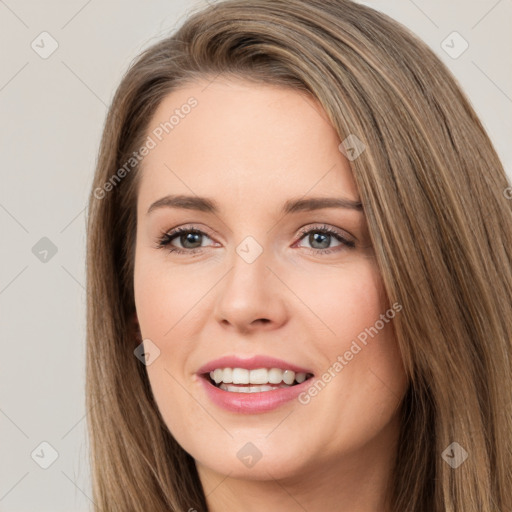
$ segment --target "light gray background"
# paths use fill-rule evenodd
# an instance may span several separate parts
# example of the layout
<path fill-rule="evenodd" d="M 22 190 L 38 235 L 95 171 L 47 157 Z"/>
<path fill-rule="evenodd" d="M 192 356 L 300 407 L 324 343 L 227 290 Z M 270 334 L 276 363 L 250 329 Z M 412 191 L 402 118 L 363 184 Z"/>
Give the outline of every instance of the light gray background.
<path fill-rule="evenodd" d="M 177 0 L 128 1 L 112 0 L 76 0 L 70 1 L 0 0 L 0 40 L 2 51 L 0 74 L 1 185 L 0 194 L 1 255 L 0 284 L 1 343 L 0 390 L 0 511 L 68 512 L 89 510 L 91 506 L 84 397 L 85 337 L 85 276 L 84 269 L 86 204 L 106 111 L 123 72 L 141 50 L 165 36 L 182 22 L 187 12 L 205 2 Z M 362 2 L 392 15 L 427 42 L 456 75 L 482 120 L 511 177 L 512 62 L 509 29 L 512 18 L 512 0 L 379 0 Z M 45 30 L 59 43 L 56 51 L 45 60 L 32 49 L 31 43 L 42 45 L 39 35 Z M 58 248 L 55 255 L 34 254 L 33 247 L 45 236 Z M 470 46 L 456 59 L 444 51 L 442 44 L 453 54 L 461 50 L 462 39 L 448 35 L 456 30 Z M 58 459 L 46 470 L 37 464 L 51 461 L 51 450 L 39 444 L 45 440 L 58 452 Z"/>

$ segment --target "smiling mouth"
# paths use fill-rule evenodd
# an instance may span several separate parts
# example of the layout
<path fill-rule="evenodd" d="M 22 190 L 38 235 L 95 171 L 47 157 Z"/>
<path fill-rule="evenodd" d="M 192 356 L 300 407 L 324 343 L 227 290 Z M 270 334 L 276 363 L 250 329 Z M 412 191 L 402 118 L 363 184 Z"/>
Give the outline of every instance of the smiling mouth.
<path fill-rule="evenodd" d="M 295 372 L 291 370 L 284 370 L 277 368 L 262 368 L 250 370 L 242 368 L 219 368 L 207 373 L 201 375 L 204 378 L 217 388 L 227 392 L 250 393 L 255 393 L 271 391 L 279 389 L 288 388 L 301 384 L 313 377 L 312 373 Z"/>

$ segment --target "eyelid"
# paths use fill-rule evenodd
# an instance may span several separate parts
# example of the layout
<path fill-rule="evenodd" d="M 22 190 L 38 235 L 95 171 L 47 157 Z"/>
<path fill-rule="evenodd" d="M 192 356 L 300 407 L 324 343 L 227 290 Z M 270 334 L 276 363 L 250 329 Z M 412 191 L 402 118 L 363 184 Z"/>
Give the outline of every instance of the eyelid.
<path fill-rule="evenodd" d="M 348 242 L 355 244 L 359 239 L 347 231 L 343 229 L 324 223 L 312 223 L 304 226 L 299 229 L 297 236 L 301 238 L 306 234 L 312 231 L 318 230 L 319 231 L 325 231 L 332 234 L 336 234 Z"/>
<path fill-rule="evenodd" d="M 200 234 L 205 235 L 209 238 L 214 241 L 215 236 L 217 235 L 213 235 L 210 229 L 202 227 L 200 229 L 197 224 L 190 223 L 182 225 L 166 230 L 161 231 L 155 240 L 157 247 L 162 247 L 164 248 L 170 245 L 171 239 L 177 238 L 180 233 L 184 232 L 186 233 L 191 232 L 195 232 Z M 176 248 L 179 250 L 183 250 L 190 253 L 195 249 L 186 249 Z M 163 244 L 162 242 L 165 238 L 170 240 L 167 244 Z"/>

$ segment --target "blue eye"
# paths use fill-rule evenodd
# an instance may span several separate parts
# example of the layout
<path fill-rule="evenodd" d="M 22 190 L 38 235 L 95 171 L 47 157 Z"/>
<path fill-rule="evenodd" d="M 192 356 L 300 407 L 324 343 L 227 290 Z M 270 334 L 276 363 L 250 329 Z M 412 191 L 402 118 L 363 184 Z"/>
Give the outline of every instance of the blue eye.
<path fill-rule="evenodd" d="M 355 242 L 329 226 L 324 225 L 319 227 L 304 229 L 300 232 L 299 242 L 307 238 L 310 247 L 303 247 L 307 250 L 316 254 L 327 254 L 333 252 L 337 252 L 346 248 L 350 249 L 355 248 Z M 212 240 L 207 234 L 200 230 L 188 227 L 181 227 L 175 229 L 170 232 L 161 234 L 157 241 L 157 248 L 166 248 L 170 253 L 185 254 L 194 254 L 202 251 L 205 238 Z M 340 243 L 337 246 L 331 247 L 333 239 Z M 178 247 L 172 243 L 177 240 L 181 247 Z"/>
<path fill-rule="evenodd" d="M 354 241 L 350 240 L 336 230 L 333 229 L 327 226 L 323 226 L 320 228 L 315 228 L 306 230 L 302 232 L 301 240 L 307 239 L 308 242 L 313 250 L 320 253 L 325 254 L 335 251 L 342 249 L 344 245 L 347 249 L 356 247 Z M 339 242 L 338 246 L 331 247 L 331 243 L 334 239 Z M 338 249 L 334 248 L 338 247 Z"/>
<path fill-rule="evenodd" d="M 167 247 L 170 252 L 185 253 L 194 253 L 202 247 L 203 236 L 209 238 L 205 233 L 197 229 L 183 228 L 177 228 L 171 232 L 163 234 L 158 241 L 158 247 L 162 248 Z M 177 247 L 170 244 L 177 239 L 181 245 L 181 247 Z"/>

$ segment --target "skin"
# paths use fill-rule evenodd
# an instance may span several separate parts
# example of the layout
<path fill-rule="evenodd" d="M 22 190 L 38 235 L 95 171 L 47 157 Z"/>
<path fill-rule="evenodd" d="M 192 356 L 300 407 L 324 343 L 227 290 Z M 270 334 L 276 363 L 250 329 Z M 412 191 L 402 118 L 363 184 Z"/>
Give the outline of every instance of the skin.
<path fill-rule="evenodd" d="M 319 378 L 351 345 L 357 336 L 389 309 L 363 212 L 344 208 L 328 208 L 282 215 L 280 211 L 285 200 L 307 197 L 333 197 L 360 200 L 347 158 L 338 150 L 340 140 L 319 103 L 299 91 L 219 76 L 214 82 L 190 83 L 165 97 L 149 125 L 148 134 L 193 95 L 199 104 L 144 158 L 137 207 L 138 212 L 134 283 L 137 320 L 143 338 L 152 340 L 161 354 L 146 368 L 154 395 L 166 425 L 182 447 L 194 457 L 210 511 L 261 510 L 383 512 L 396 448 L 399 425 L 397 407 L 406 390 L 407 382 L 391 323 L 387 323 L 306 406 L 295 400 L 263 414 L 243 415 L 221 409 L 208 399 L 196 373 L 200 366 L 221 356 L 262 354 L 277 357 L 309 369 Z M 215 200 L 220 206 L 217 214 L 192 210 L 163 207 L 146 214 L 150 205 L 167 194 L 197 195 Z M 175 237 L 172 246 L 189 251 L 200 244 L 200 253 L 177 254 L 157 246 L 158 237 L 174 228 L 189 225 L 206 233 L 198 240 Z M 250 265 L 234 250 L 249 235 L 264 249 L 261 255 Z M 263 454 L 254 467 L 245 467 L 236 454 L 249 441 Z M 347 247 L 332 236 L 315 243 L 314 235 L 325 224 L 356 243 L 354 248 Z M 320 252 L 325 246 L 332 250 L 327 255 Z M 313 230 L 301 236 L 300 228 Z"/>

